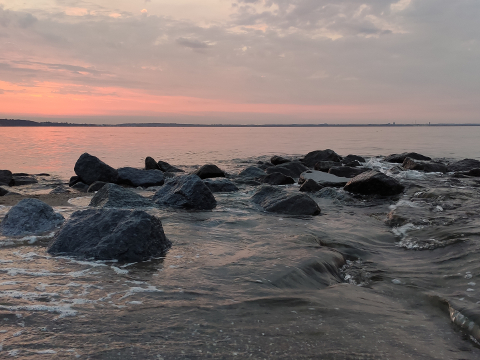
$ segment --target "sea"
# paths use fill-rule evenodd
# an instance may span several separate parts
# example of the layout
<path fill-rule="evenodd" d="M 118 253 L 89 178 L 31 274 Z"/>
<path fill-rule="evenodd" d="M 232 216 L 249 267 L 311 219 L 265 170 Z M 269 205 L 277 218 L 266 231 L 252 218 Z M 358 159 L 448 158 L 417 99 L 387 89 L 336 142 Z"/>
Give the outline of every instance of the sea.
<path fill-rule="evenodd" d="M 137 263 L 125 263 L 51 256 L 45 251 L 55 232 L 17 238 L 0 236 L 0 359 L 44 359 L 480 359 L 480 178 L 395 169 L 396 164 L 383 161 L 387 154 L 415 151 L 447 164 L 465 158 L 480 159 L 480 126 L 397 127 L 230 127 L 0 127 L 0 168 L 17 173 L 38 174 L 39 183 L 10 189 L 26 197 L 46 194 L 59 185 L 67 187 L 77 158 L 87 151 L 115 168 L 126 166 L 142 168 L 147 155 L 191 172 L 206 163 L 217 164 L 235 182 L 240 171 L 277 155 L 297 159 L 314 150 L 331 149 L 343 156 L 353 154 L 365 157 L 364 167 L 378 170 L 399 180 L 407 188 L 402 195 L 387 198 L 354 196 L 337 187 L 309 194 L 321 206 L 320 216 L 290 216 L 264 212 L 249 200 L 259 187 L 238 182 L 239 192 L 214 194 L 219 205 L 212 211 L 191 211 L 167 208 L 151 208 L 147 211 L 159 218 L 173 246 L 164 257 Z M 93 195 L 73 191 L 67 205 L 53 207 L 67 219 L 76 211 L 87 208 Z M 156 189 L 136 188 L 139 194 L 151 198 Z M 282 186 L 287 192 L 298 193 L 299 184 Z M 394 213 L 403 221 L 394 225 L 386 220 Z M 12 206 L 0 205 L 0 221 Z"/>

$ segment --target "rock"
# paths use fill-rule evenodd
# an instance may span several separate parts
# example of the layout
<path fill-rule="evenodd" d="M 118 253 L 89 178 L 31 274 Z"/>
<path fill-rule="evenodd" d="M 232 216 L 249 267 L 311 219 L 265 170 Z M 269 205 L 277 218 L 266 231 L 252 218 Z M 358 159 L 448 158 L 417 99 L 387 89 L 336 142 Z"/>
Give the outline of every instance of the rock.
<path fill-rule="evenodd" d="M 372 170 L 358 175 L 352 179 L 345 185 L 344 190 L 353 193 L 368 195 L 379 194 L 377 195 L 387 196 L 399 194 L 404 191 L 404 186 L 400 184 L 397 180 L 382 173 Z"/>
<path fill-rule="evenodd" d="M 145 170 L 160 170 L 160 169 L 157 162 L 151 157 L 147 157 L 145 160 Z"/>
<path fill-rule="evenodd" d="M 76 174 L 80 177 L 81 181 L 88 185 L 90 185 L 96 181 L 101 181 L 113 183 L 117 183 L 118 174 L 117 170 L 106 164 L 98 158 L 87 153 L 85 153 L 80 156 L 75 165 L 74 170 Z"/>
<path fill-rule="evenodd" d="M 94 195 L 90 202 L 89 206 L 96 207 L 123 208 L 152 207 L 154 206 L 152 201 L 132 191 L 115 184 L 107 183 Z"/>
<path fill-rule="evenodd" d="M 299 191 L 304 192 L 316 192 L 322 189 L 324 187 L 312 179 L 308 179 L 302 184 L 299 190 Z"/>
<path fill-rule="evenodd" d="M 358 167 L 362 165 L 361 163 L 356 160 L 352 160 L 350 161 L 342 161 L 342 163 L 344 166 L 353 167 Z"/>
<path fill-rule="evenodd" d="M 329 174 L 324 172 L 312 170 L 308 170 L 300 175 L 299 184 L 303 184 L 306 180 L 311 179 L 318 183 L 320 185 L 324 187 L 342 187 L 347 184 L 348 181 L 350 181 L 350 178 L 335 176 L 337 175 Z"/>
<path fill-rule="evenodd" d="M 64 194 L 72 192 L 67 188 L 61 185 L 56 187 L 50 191 L 50 194 Z"/>
<path fill-rule="evenodd" d="M 249 167 L 240 172 L 239 175 L 240 177 L 249 178 L 257 178 L 262 177 L 267 175 L 267 173 L 263 170 L 257 167 L 252 166 L 250 167 Z"/>
<path fill-rule="evenodd" d="M 480 168 L 480 161 L 475 159 L 465 159 L 452 163 L 448 165 L 448 172 L 466 171 L 470 171 L 472 169 Z"/>
<path fill-rule="evenodd" d="M 81 182 L 81 180 L 79 176 L 72 176 L 69 181 L 69 186 L 72 187 L 79 182 Z"/>
<path fill-rule="evenodd" d="M 273 185 L 281 185 L 294 184 L 295 182 L 293 178 L 289 176 L 285 176 L 284 174 L 278 172 L 274 172 L 264 177 L 262 180 L 263 183 Z"/>
<path fill-rule="evenodd" d="M 3 235 L 8 236 L 22 236 L 43 233 L 52 230 L 63 223 L 64 218 L 61 214 L 55 213 L 52 207 L 45 203 L 37 199 L 32 199 L 23 199 L 10 209 L 3 220 L 0 225 Z"/>
<path fill-rule="evenodd" d="M 176 173 L 177 172 L 184 172 L 184 170 L 178 168 L 169 164 L 169 163 L 162 161 L 158 161 L 158 166 L 161 171 L 166 172 Z"/>
<path fill-rule="evenodd" d="M 102 188 L 107 184 L 106 182 L 98 181 L 96 181 L 88 187 L 87 192 L 89 193 L 98 191 Z"/>
<path fill-rule="evenodd" d="M 428 172 L 437 172 L 446 173 L 447 171 L 447 166 L 443 164 L 439 163 L 423 161 L 419 160 L 416 160 L 406 157 L 402 165 L 402 167 L 406 170 L 414 170 Z"/>
<path fill-rule="evenodd" d="M 0 196 L 3 196 L 7 194 L 8 193 L 10 192 L 2 187 L 0 187 Z"/>
<path fill-rule="evenodd" d="M 38 183 L 38 180 L 33 177 L 27 176 L 13 176 L 14 184 L 14 186 L 18 186 L 34 184 Z"/>
<path fill-rule="evenodd" d="M 156 204 L 187 209 L 204 210 L 210 210 L 216 207 L 216 200 L 212 193 L 200 178 L 200 177 L 195 174 L 191 174 L 168 179 L 162 188 L 155 193 L 153 199 Z"/>
<path fill-rule="evenodd" d="M 288 194 L 285 190 L 271 186 L 265 186 L 260 189 L 252 196 L 251 200 L 268 212 L 291 215 L 318 215 L 321 211 L 317 203 L 306 194 Z"/>
<path fill-rule="evenodd" d="M 431 158 L 414 152 L 404 152 L 406 153 L 396 154 L 392 154 L 386 157 L 385 157 L 384 161 L 388 162 L 399 163 L 403 163 L 406 157 L 407 158 L 408 157 L 415 160 L 427 160 L 425 161 L 431 160 Z"/>
<path fill-rule="evenodd" d="M 51 175 L 47 173 L 42 173 L 34 175 L 35 176 L 50 177 Z"/>
<path fill-rule="evenodd" d="M 290 177 L 295 178 L 299 178 L 300 174 L 305 171 L 309 169 L 308 168 L 298 161 L 294 161 L 286 163 L 279 165 L 273 166 L 266 169 L 266 174 L 271 174 L 277 172 Z"/>
<path fill-rule="evenodd" d="M 201 167 L 196 171 L 193 173 L 198 176 L 202 179 L 220 177 L 225 177 L 225 172 L 218 168 L 216 165 L 212 164 L 206 164 Z"/>
<path fill-rule="evenodd" d="M 348 155 L 342 159 L 342 163 L 350 162 L 353 161 L 357 161 L 361 163 L 365 163 L 366 161 L 366 159 L 360 156 L 356 155 L 348 154 L 350 155 Z"/>
<path fill-rule="evenodd" d="M 369 171 L 369 169 L 363 168 L 358 168 L 346 166 L 336 166 L 338 167 L 333 167 L 329 169 L 328 173 L 331 174 L 341 177 L 352 178 L 364 172 Z"/>
<path fill-rule="evenodd" d="M 264 170 L 265 170 L 270 167 L 274 166 L 275 165 L 269 162 L 264 162 L 260 161 L 258 162 L 256 167 L 261 169 Z"/>
<path fill-rule="evenodd" d="M 48 248 L 48 253 L 54 255 L 66 255 L 89 259 L 104 260 L 116 260 L 124 262 L 133 262 L 144 261 L 150 258 L 164 256 L 172 244 L 165 236 L 161 221 L 157 218 L 141 210 L 115 209 L 89 209 L 74 212 L 65 225 L 53 239 Z"/>
<path fill-rule="evenodd" d="M 80 192 L 87 192 L 89 187 L 90 186 L 82 182 L 78 182 L 71 186 L 71 188 L 76 190 Z"/>
<path fill-rule="evenodd" d="M 466 173 L 466 175 L 474 177 L 480 177 L 480 168 L 475 168 L 477 169 L 472 169 Z"/>
<path fill-rule="evenodd" d="M 18 176 L 31 176 L 30 174 L 26 173 L 13 173 L 12 175 L 13 177 Z"/>
<path fill-rule="evenodd" d="M 292 160 L 279 156 L 276 155 L 272 157 L 270 161 L 272 165 L 279 165 L 281 164 L 290 162 Z"/>
<path fill-rule="evenodd" d="M 0 185 L 13 186 L 14 183 L 13 178 L 11 171 L 7 170 L 0 170 Z"/>
<path fill-rule="evenodd" d="M 329 161 L 319 161 L 314 165 L 314 169 L 320 171 L 324 172 L 328 172 L 330 168 L 335 167 L 341 165 L 337 162 Z"/>
<path fill-rule="evenodd" d="M 302 162 L 307 166 L 310 167 L 314 167 L 315 164 L 321 161 L 326 161 L 341 162 L 342 158 L 332 150 L 331 149 L 327 149 L 325 150 L 321 150 L 313 151 L 309 153 L 304 157 Z"/>
<path fill-rule="evenodd" d="M 227 179 L 223 178 L 219 178 L 221 179 L 206 179 L 203 181 L 205 185 L 209 188 L 212 193 L 221 192 L 234 192 L 239 190 L 237 186 L 231 181 Z"/>
<path fill-rule="evenodd" d="M 140 186 L 145 187 L 154 186 L 158 186 L 163 185 L 164 181 L 164 175 L 162 171 L 158 170 L 143 170 L 130 167 L 124 167 L 118 169 L 118 176 L 117 183 L 136 187 Z"/>

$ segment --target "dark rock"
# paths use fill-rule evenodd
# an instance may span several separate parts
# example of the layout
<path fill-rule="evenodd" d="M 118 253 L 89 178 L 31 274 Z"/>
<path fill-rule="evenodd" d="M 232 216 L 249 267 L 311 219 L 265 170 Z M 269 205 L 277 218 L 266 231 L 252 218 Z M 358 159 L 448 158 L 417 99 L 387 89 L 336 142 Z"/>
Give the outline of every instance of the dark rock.
<path fill-rule="evenodd" d="M 152 207 L 154 206 L 151 200 L 144 197 L 128 189 L 123 188 L 117 184 L 107 183 L 94 195 L 90 202 L 89 206 L 96 207 L 123 208 Z"/>
<path fill-rule="evenodd" d="M 439 163 L 423 161 L 419 160 L 416 160 L 406 157 L 402 165 L 402 167 L 406 170 L 414 170 L 428 172 L 437 172 L 446 173 L 447 171 L 447 166 L 443 164 Z"/>
<path fill-rule="evenodd" d="M 158 161 L 158 166 L 161 171 L 166 172 L 176 173 L 177 172 L 184 172 L 184 170 L 178 168 L 169 164 L 169 163 L 162 161 Z"/>
<path fill-rule="evenodd" d="M 450 172 L 465 171 L 469 171 L 472 169 L 480 168 L 480 161 L 475 159 L 464 159 L 459 161 L 452 163 L 448 165 L 448 171 Z"/>
<path fill-rule="evenodd" d="M 271 186 L 265 186 L 260 189 L 252 196 L 251 200 L 268 212 L 291 215 L 318 215 L 321 211 L 317 203 L 306 194 L 288 194 L 285 190 Z"/>
<path fill-rule="evenodd" d="M 96 181 L 88 187 L 87 192 L 89 193 L 98 191 L 107 184 L 106 182 L 98 181 Z"/>
<path fill-rule="evenodd" d="M 89 209 L 75 212 L 49 245 L 48 252 L 53 255 L 66 255 L 84 258 L 93 258 L 99 260 L 115 260 L 129 262 L 143 261 L 153 257 L 164 256 L 171 246 L 171 242 L 165 236 L 162 225 L 159 219 L 141 210 L 113 209 Z"/>
<path fill-rule="evenodd" d="M 71 188 L 76 190 L 80 192 L 87 192 L 89 187 L 90 186 L 82 182 L 78 182 L 71 186 Z"/>
<path fill-rule="evenodd" d="M 14 186 L 18 186 L 34 184 L 38 183 L 38 180 L 33 177 L 27 176 L 13 176 L 14 184 Z"/>
<path fill-rule="evenodd" d="M 81 179 L 85 184 L 90 185 L 96 181 L 101 181 L 113 183 L 117 183 L 118 171 L 106 164 L 98 158 L 87 153 L 85 153 L 80 156 L 75 165 L 74 170 L 75 172 Z"/>
<path fill-rule="evenodd" d="M 349 178 L 341 177 L 323 172 L 319 171 L 311 170 L 307 170 L 306 172 L 302 173 L 299 179 L 299 184 L 302 184 L 309 179 L 313 180 L 324 187 L 343 187 L 351 179 Z"/>
<path fill-rule="evenodd" d="M 344 190 L 354 193 L 365 195 L 379 194 L 377 195 L 387 196 L 399 194 L 404 191 L 404 186 L 400 184 L 397 180 L 380 172 L 374 171 L 367 171 L 353 178 L 345 185 Z"/>
<path fill-rule="evenodd" d="M 364 172 L 369 171 L 369 169 L 363 168 L 358 168 L 346 166 L 339 166 L 335 167 L 331 167 L 328 173 L 341 177 L 352 178 Z"/>
<path fill-rule="evenodd" d="M 12 176 L 14 177 L 18 176 L 16 177 L 26 177 L 31 176 L 30 174 L 26 173 L 13 173 Z"/>
<path fill-rule="evenodd" d="M 281 185 L 294 184 L 295 180 L 291 177 L 278 172 L 274 172 L 264 177 L 262 180 L 263 183 L 273 185 Z"/>
<path fill-rule="evenodd" d="M 349 161 L 342 161 L 342 164 L 345 166 L 354 167 L 358 167 L 362 165 L 361 163 L 356 160 L 351 160 Z"/>
<path fill-rule="evenodd" d="M 328 172 L 330 168 L 341 165 L 337 162 L 329 161 L 320 161 L 316 163 L 315 162 L 314 169 L 316 170 L 324 172 Z"/>
<path fill-rule="evenodd" d="M 3 220 L 0 225 L 3 235 L 8 236 L 22 236 L 41 233 L 52 230 L 63 223 L 64 218 L 61 214 L 55 213 L 52 207 L 45 203 L 37 199 L 23 199 L 10 209 Z"/>
<path fill-rule="evenodd" d="M 168 179 L 162 188 L 156 192 L 153 199 L 157 204 L 161 205 L 188 209 L 205 210 L 210 210 L 216 207 L 216 201 L 211 191 L 197 175 L 191 174 Z"/>
<path fill-rule="evenodd" d="M 69 186 L 71 187 L 79 182 L 81 182 L 81 180 L 79 176 L 72 176 L 69 181 Z"/>
<path fill-rule="evenodd" d="M 427 161 L 432 159 L 431 158 L 414 152 L 404 152 L 406 153 L 396 154 L 392 154 L 386 157 L 385 157 L 384 161 L 396 163 L 403 163 L 406 157 L 407 158 L 408 157 L 415 160 L 423 160 Z"/>
<path fill-rule="evenodd" d="M 356 155 L 348 154 L 350 155 L 348 155 L 342 159 L 342 163 L 354 161 L 357 161 L 361 163 L 365 163 L 366 161 L 366 159 L 360 156 Z"/>
<path fill-rule="evenodd" d="M 50 191 L 50 194 L 64 194 L 72 192 L 67 188 L 63 186 L 58 186 L 56 187 Z"/>
<path fill-rule="evenodd" d="M 0 196 L 3 196 L 7 194 L 8 193 L 10 192 L 2 187 L 0 187 Z"/>
<path fill-rule="evenodd" d="M 130 167 L 124 167 L 118 169 L 118 176 L 117 183 L 136 187 L 140 186 L 145 187 L 154 186 L 158 186 L 163 185 L 164 181 L 164 176 L 162 171 L 158 170 L 143 170 Z"/>
<path fill-rule="evenodd" d="M 298 161 L 294 161 L 286 163 L 267 168 L 266 171 L 267 174 L 271 174 L 276 172 L 293 178 L 299 178 L 300 174 L 305 171 L 309 169 L 308 168 Z"/>
<path fill-rule="evenodd" d="M 321 161 L 326 161 L 341 162 L 342 158 L 336 153 L 332 150 L 331 149 L 327 149 L 325 150 L 321 150 L 313 151 L 309 153 L 303 158 L 303 162 L 306 166 L 310 167 L 314 167 L 315 164 Z"/>
<path fill-rule="evenodd" d="M 265 170 L 270 167 L 274 166 L 275 165 L 269 162 L 264 162 L 260 161 L 258 162 L 256 167 L 261 169 L 264 170 Z"/>
<path fill-rule="evenodd" d="M 206 179 L 204 180 L 204 184 L 209 188 L 212 193 L 221 192 L 234 192 L 239 190 L 237 186 L 231 181 L 227 179 L 221 178 L 219 179 Z"/>
<path fill-rule="evenodd" d="M 223 171 L 215 165 L 213 164 L 206 164 L 201 167 L 196 171 L 193 173 L 198 176 L 202 179 L 220 177 L 225 177 L 225 172 Z"/>
<path fill-rule="evenodd" d="M 466 173 L 466 175 L 474 177 L 480 177 L 480 168 L 475 168 L 477 169 L 472 169 Z"/>
<path fill-rule="evenodd" d="M 14 186 L 12 185 L 14 184 L 12 172 L 8 170 L 0 170 L 0 185 Z"/>
<path fill-rule="evenodd" d="M 160 170 L 160 169 L 157 162 L 151 157 L 146 157 L 145 162 L 145 170 Z"/>
<path fill-rule="evenodd" d="M 276 155 L 272 157 L 270 161 L 273 165 L 279 165 L 281 164 L 290 162 L 292 160 L 279 156 Z"/>
<path fill-rule="evenodd" d="M 252 166 L 245 169 L 241 172 L 239 174 L 240 177 L 249 178 L 257 178 L 262 177 L 267 175 L 267 173 L 263 170 L 257 167 Z"/>
<path fill-rule="evenodd" d="M 322 189 L 324 187 L 312 179 L 308 179 L 302 184 L 299 190 L 299 191 L 304 192 L 316 192 Z"/>
<path fill-rule="evenodd" d="M 35 176 L 50 177 L 51 175 L 47 173 L 39 173 L 41 174 L 36 174 Z"/>

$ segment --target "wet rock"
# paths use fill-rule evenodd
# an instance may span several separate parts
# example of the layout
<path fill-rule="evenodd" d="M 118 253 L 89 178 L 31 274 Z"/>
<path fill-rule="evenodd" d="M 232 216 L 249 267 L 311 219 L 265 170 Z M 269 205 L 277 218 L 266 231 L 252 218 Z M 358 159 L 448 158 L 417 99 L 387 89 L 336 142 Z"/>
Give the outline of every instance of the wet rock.
<path fill-rule="evenodd" d="M 8 193 L 10 192 L 2 187 L 0 187 L 0 196 L 3 196 L 7 194 Z"/>
<path fill-rule="evenodd" d="M 23 199 L 10 209 L 3 220 L 0 225 L 3 235 L 8 236 L 21 236 L 44 233 L 44 232 L 52 230 L 64 222 L 64 218 L 61 214 L 55 213 L 52 207 L 45 203 L 37 199 Z"/>
<path fill-rule="evenodd" d="M 358 167 L 362 165 L 361 163 L 356 160 L 352 160 L 350 161 L 342 161 L 342 163 L 344 166 L 353 167 Z"/>
<path fill-rule="evenodd" d="M 26 173 L 13 173 L 13 175 L 12 173 L 13 177 L 18 176 L 31 176 L 30 174 Z"/>
<path fill-rule="evenodd" d="M 38 180 L 33 177 L 27 176 L 13 176 L 14 184 L 14 186 L 18 186 L 34 184 L 38 183 Z"/>
<path fill-rule="evenodd" d="M 272 157 L 270 161 L 272 165 L 279 165 L 281 164 L 290 162 L 292 160 L 279 156 L 276 155 Z"/>
<path fill-rule="evenodd" d="M 472 169 L 480 168 L 480 161 L 475 159 L 465 159 L 452 163 L 448 165 L 448 171 L 451 172 L 469 171 Z"/>
<path fill-rule="evenodd" d="M 75 165 L 74 170 L 75 172 L 85 184 L 90 185 L 96 181 L 101 181 L 113 183 L 117 183 L 118 174 L 117 170 L 108 165 L 96 157 L 89 154 L 85 153 L 80 156 Z"/>
<path fill-rule="evenodd" d="M 108 183 L 105 182 L 97 181 L 92 184 L 91 184 L 87 190 L 88 193 L 99 191 L 102 188 Z"/>
<path fill-rule="evenodd" d="M 342 158 L 336 153 L 332 150 L 331 149 L 327 149 L 325 150 L 321 150 L 313 151 L 309 153 L 304 157 L 302 161 L 306 166 L 310 167 L 314 167 L 315 164 L 321 161 L 326 161 L 341 162 Z"/>
<path fill-rule="evenodd" d="M 477 169 L 472 169 L 466 173 L 466 175 L 474 177 L 480 177 L 480 168 L 475 168 Z"/>
<path fill-rule="evenodd" d="M 239 175 L 240 177 L 249 178 L 257 178 L 262 177 L 267 175 L 267 173 L 263 170 L 257 167 L 252 166 L 250 167 L 249 167 L 240 172 Z"/>
<path fill-rule="evenodd" d="M 252 196 L 251 200 L 268 212 L 291 215 L 318 215 L 321 211 L 317 203 L 306 194 L 290 194 L 282 189 L 271 186 L 265 186 L 260 189 Z"/>
<path fill-rule="evenodd" d="M 164 175 L 162 171 L 158 170 L 143 170 L 130 167 L 124 167 L 118 169 L 118 174 L 117 183 L 136 187 L 141 186 L 141 187 L 158 186 L 163 185 L 164 181 Z"/>
<path fill-rule="evenodd" d="M 76 190 L 80 192 L 87 192 L 89 187 L 90 186 L 82 182 L 78 182 L 71 186 L 71 188 Z"/>
<path fill-rule="evenodd" d="M 434 162 L 430 162 L 418 160 L 416 160 L 406 157 L 402 165 L 402 167 L 406 170 L 414 170 L 428 172 L 437 172 L 446 173 L 447 171 L 447 166 L 443 164 Z"/>
<path fill-rule="evenodd" d="M 385 220 L 385 224 L 391 227 L 398 227 L 410 223 L 414 225 L 425 225 L 429 223 L 425 220 L 430 217 L 430 212 L 428 209 L 412 204 L 411 206 L 407 205 L 399 206 L 394 209 L 388 213 Z"/>
<path fill-rule="evenodd" d="M 261 169 L 264 170 L 275 165 L 270 162 L 264 162 L 260 161 L 258 162 L 256 167 Z"/>
<path fill-rule="evenodd" d="M 50 191 L 50 194 L 66 194 L 72 192 L 69 189 L 61 185 L 56 187 Z"/>
<path fill-rule="evenodd" d="M 329 161 L 319 161 L 314 165 L 314 169 L 320 171 L 324 172 L 328 172 L 330 168 L 341 165 L 337 162 Z"/>
<path fill-rule="evenodd" d="M 145 170 L 160 170 L 160 169 L 157 162 L 151 157 L 146 157 L 145 162 Z"/>
<path fill-rule="evenodd" d="M 156 204 L 187 209 L 204 210 L 210 210 L 216 207 L 216 201 L 211 191 L 197 175 L 193 174 L 189 175 L 180 176 L 167 180 L 163 187 L 155 193 L 153 199 Z"/>
<path fill-rule="evenodd" d="M 81 178 L 78 176 L 72 176 L 69 181 L 69 186 L 71 187 L 79 182 L 81 182 Z"/>
<path fill-rule="evenodd" d="M 375 194 L 383 196 L 387 196 L 399 194 L 406 188 L 395 179 L 377 171 L 368 171 L 356 176 L 352 179 L 344 186 L 344 190 L 353 193 L 365 195 L 371 195 Z"/>
<path fill-rule="evenodd" d="M 225 172 L 223 171 L 215 165 L 213 164 L 206 164 L 201 167 L 196 171 L 193 173 L 198 176 L 202 179 L 220 177 L 225 177 Z"/>
<path fill-rule="evenodd" d="M 304 192 L 316 192 L 322 189 L 324 187 L 312 179 L 307 179 L 301 186 L 299 190 L 299 191 Z"/>
<path fill-rule="evenodd" d="M 48 248 L 48 253 L 54 255 L 66 255 L 89 259 L 104 260 L 115 260 L 129 262 L 145 261 L 153 257 L 164 256 L 172 244 L 165 236 L 161 221 L 157 218 L 141 210 L 113 209 L 89 209 L 73 213 L 69 220 L 54 238 Z"/>
<path fill-rule="evenodd" d="M 384 161 L 388 162 L 399 163 L 403 163 L 406 157 L 407 158 L 408 157 L 415 160 L 423 160 L 427 161 L 432 159 L 431 158 L 414 152 L 404 152 L 406 153 L 396 154 L 392 154 L 386 157 L 385 157 Z"/>
<path fill-rule="evenodd" d="M 276 172 L 293 178 L 299 178 L 300 174 L 305 171 L 309 169 L 308 168 L 298 161 L 293 161 L 286 163 L 267 168 L 266 171 L 267 174 L 271 174 Z"/>
<path fill-rule="evenodd" d="M 206 179 L 203 181 L 205 185 L 209 188 L 212 193 L 221 192 L 234 192 L 239 190 L 237 186 L 231 181 L 227 179 L 221 178 L 219 179 Z"/>
<path fill-rule="evenodd" d="M 35 176 L 50 177 L 51 175 L 47 173 L 42 173 L 38 174 L 33 175 Z"/>
<path fill-rule="evenodd" d="M 341 177 L 352 178 L 364 172 L 369 171 L 369 169 L 363 168 L 358 168 L 346 166 L 337 166 L 329 169 L 328 173 Z"/>
<path fill-rule="evenodd" d="M 90 202 L 89 206 L 96 207 L 123 208 L 152 207 L 154 206 L 152 201 L 130 190 L 115 184 L 107 183 L 94 195 Z"/>
<path fill-rule="evenodd" d="M 348 181 L 350 181 L 350 178 L 341 177 L 323 172 L 314 170 L 308 170 L 301 174 L 299 180 L 299 184 L 303 184 L 306 180 L 311 179 L 318 183 L 320 185 L 324 187 L 342 187 L 347 184 Z"/>
<path fill-rule="evenodd" d="M 176 173 L 179 172 L 184 172 L 184 170 L 183 170 L 171 165 L 168 163 L 164 161 L 158 161 L 157 163 L 160 170 L 164 172 Z"/>
<path fill-rule="evenodd" d="M 366 159 L 360 156 L 356 155 L 348 154 L 350 155 L 348 155 L 342 159 L 342 163 L 352 162 L 353 161 L 357 161 L 360 163 L 365 163 L 366 161 Z"/>
<path fill-rule="evenodd" d="M 264 177 L 262 180 L 263 183 L 273 185 L 281 185 L 294 184 L 295 182 L 293 178 L 289 176 L 285 176 L 284 174 L 278 172 L 274 172 Z"/>
<path fill-rule="evenodd" d="M 0 170 L 0 185 L 13 186 L 14 183 L 13 178 L 11 171 L 7 170 Z"/>
<path fill-rule="evenodd" d="M 330 187 L 326 187 L 322 189 L 315 195 L 318 196 L 320 198 L 331 199 L 335 199 L 340 197 L 340 195 L 338 191 L 334 188 Z"/>

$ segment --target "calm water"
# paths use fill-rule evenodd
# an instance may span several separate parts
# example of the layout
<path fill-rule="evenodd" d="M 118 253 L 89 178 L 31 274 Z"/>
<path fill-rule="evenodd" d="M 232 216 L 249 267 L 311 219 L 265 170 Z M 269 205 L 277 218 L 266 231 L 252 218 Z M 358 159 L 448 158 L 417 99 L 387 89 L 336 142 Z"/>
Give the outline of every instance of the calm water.
<path fill-rule="evenodd" d="M 258 187 L 238 183 L 240 192 L 215 194 L 219 206 L 212 211 L 195 212 L 160 208 L 147 210 L 161 219 L 166 234 L 173 244 L 165 258 L 134 264 L 86 261 L 48 256 L 45 249 L 53 234 L 20 238 L 0 237 L 0 358 L 30 359 L 458 359 L 480 359 L 480 319 L 480 182 L 478 178 L 456 178 L 448 174 L 426 174 L 416 171 L 390 172 L 392 165 L 374 157 L 367 159 L 366 167 L 378 169 L 400 180 L 407 188 L 402 196 L 386 199 L 354 197 L 338 188 L 310 195 L 322 208 L 322 215 L 313 217 L 281 216 L 260 211 L 249 200 Z M 207 162 L 216 162 L 233 173 L 271 155 L 303 155 L 312 150 L 331 148 L 341 154 L 374 156 L 409 150 L 440 158 L 480 158 L 479 142 L 480 128 L 328 128 L 324 129 L 164 128 L 75 128 L 2 128 L 0 168 L 31 173 L 49 172 L 58 176 L 17 190 L 23 194 L 49 192 L 56 182 L 66 182 L 79 155 L 87 150 L 113 166 L 142 166 L 146 155 L 189 169 Z M 76 194 L 70 206 L 54 207 L 67 218 L 75 211 L 87 207 L 92 195 Z M 392 210 L 404 218 L 402 226 L 388 226 L 384 220 Z M 152 196 L 154 191 L 135 189 L 143 196 Z M 285 187 L 288 192 L 298 192 L 298 184 Z M 0 220 L 11 207 L 0 206 Z"/>

